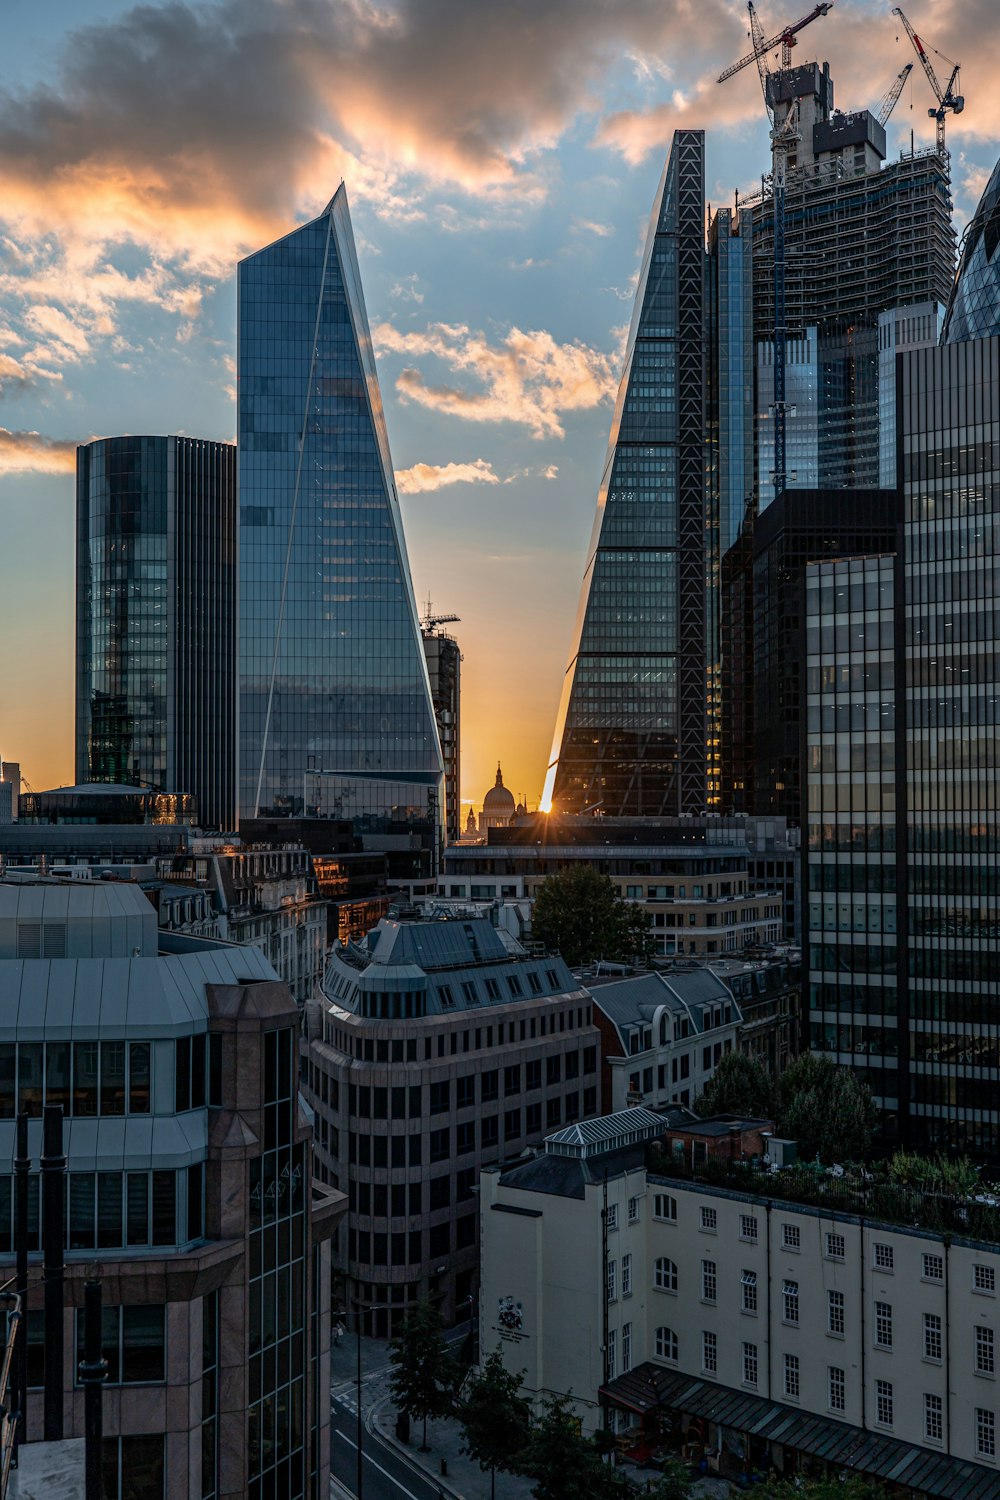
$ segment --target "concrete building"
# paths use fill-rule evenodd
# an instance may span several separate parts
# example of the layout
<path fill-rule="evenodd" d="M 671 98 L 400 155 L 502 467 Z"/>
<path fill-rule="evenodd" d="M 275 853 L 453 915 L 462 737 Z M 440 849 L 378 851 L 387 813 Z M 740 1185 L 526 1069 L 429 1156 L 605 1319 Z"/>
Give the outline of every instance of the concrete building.
<path fill-rule="evenodd" d="M 421 633 L 432 699 L 441 747 L 445 792 L 445 843 L 458 842 L 461 833 L 461 652 L 456 640 L 441 627 L 445 624 L 457 620 L 456 616 L 434 616 L 428 601 L 427 613 L 421 620 Z"/>
<path fill-rule="evenodd" d="M 996 1357 L 1000 1224 L 997 1210 L 904 1192 L 886 1194 L 858 1179 L 847 1188 L 828 1178 L 808 1202 L 782 1198 L 782 1172 L 755 1171 L 739 1157 L 762 1149 L 766 1122 L 714 1121 L 675 1125 L 644 1109 L 630 1110 L 553 1134 L 535 1160 L 482 1175 L 483 1264 L 479 1339 L 483 1357 L 498 1348 L 509 1370 L 524 1370 L 527 1393 L 534 1398 L 569 1392 L 586 1429 L 611 1423 L 623 1448 L 642 1453 L 663 1445 L 707 1458 L 710 1473 L 846 1471 L 887 1480 L 926 1497 L 994 1497 L 998 1492 Z"/>
<path fill-rule="evenodd" d="M 655 1108 L 675 1104 L 687 1107 L 701 1094 L 723 1055 L 739 1048 L 742 1016 L 727 986 L 708 968 L 666 973 L 648 973 L 610 980 L 587 973 L 582 976 L 592 997 L 594 1020 L 601 1034 L 601 1096 L 603 1113 L 617 1112 L 633 1105 Z"/>
<path fill-rule="evenodd" d="M 43 1381 L 38 1174 L 43 1104 L 62 1105 L 67 1159 L 66 1304 L 63 1320 L 65 1437 L 83 1434 L 83 1393 L 76 1376 L 83 1283 L 95 1268 L 103 1284 L 109 1377 L 104 1397 L 106 1495 L 228 1500 L 265 1493 L 294 1497 L 327 1493 L 329 1404 L 314 1383 L 328 1364 L 330 1293 L 329 1241 L 346 1201 L 341 1194 L 312 1182 L 312 1121 L 299 1102 L 297 1083 L 298 1012 L 288 988 L 256 949 L 158 936 L 154 909 L 135 884 L 43 880 L 0 883 L 0 1160 L 12 1162 L 17 1110 L 28 1112 L 32 1172 L 29 1202 L 31 1285 L 27 1336 L 29 1388 Z M 9 1171 L 0 1177 L 0 1278 L 14 1275 L 13 1187 Z M 42 1435 L 41 1393 L 30 1390 L 28 1442 Z"/>
<path fill-rule="evenodd" d="M 21 778 L 19 763 L 4 760 L 0 762 L 0 824 L 8 824 L 17 820 L 19 811 L 19 801 Z"/>
<path fill-rule="evenodd" d="M 303 1052 L 304 1088 L 317 1120 L 317 1159 L 321 1178 L 348 1194 L 349 1210 L 338 1247 L 349 1306 L 363 1303 L 365 1327 L 379 1337 L 390 1337 L 411 1305 L 428 1298 L 450 1319 L 459 1315 L 477 1289 L 479 1216 L 474 1192 L 482 1164 L 515 1157 L 561 1124 L 599 1113 L 598 1032 L 592 1022 L 590 996 L 558 957 L 531 957 L 481 918 L 449 921 L 383 920 L 364 944 L 337 945 L 331 955 L 322 998 L 309 1002 Z"/>

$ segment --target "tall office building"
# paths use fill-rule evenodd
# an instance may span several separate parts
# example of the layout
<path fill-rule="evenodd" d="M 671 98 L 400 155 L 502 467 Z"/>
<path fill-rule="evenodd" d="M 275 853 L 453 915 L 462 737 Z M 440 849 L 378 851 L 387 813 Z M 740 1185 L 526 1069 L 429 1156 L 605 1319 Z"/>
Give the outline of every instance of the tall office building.
<path fill-rule="evenodd" d="M 238 270 L 240 566 L 240 818 L 330 818 L 350 821 L 369 848 L 386 842 L 420 842 L 433 869 L 443 833 L 444 803 L 442 763 L 345 189 L 343 185 L 321 215 L 241 262 Z"/>
<path fill-rule="evenodd" d="M 996 256 L 1000 238 L 1000 161 L 993 171 L 973 218 L 963 237 L 959 271 L 949 300 L 943 337 L 943 342 L 958 342 L 1000 333 L 1000 302 L 997 295 L 998 287 Z"/>
<path fill-rule="evenodd" d="M 78 783 L 106 782 L 144 786 L 158 793 L 194 796 L 200 821 L 207 827 L 232 830 L 235 824 L 236 694 L 236 457 L 233 445 L 179 436 L 129 436 L 96 440 L 77 449 L 76 775 Z"/>
<path fill-rule="evenodd" d="M 1000 580 L 1000 337 L 991 337 L 906 353 L 897 361 L 900 488 L 903 508 L 902 546 L 894 557 L 811 567 L 807 587 L 807 844 L 810 1044 L 863 1071 L 886 1114 L 887 1130 L 924 1147 L 950 1147 L 1000 1157 L 1000 925 L 995 904 L 1000 882 L 995 608 Z"/>
<path fill-rule="evenodd" d="M 461 820 L 460 785 L 461 765 L 460 706 L 461 652 L 456 640 L 441 628 L 441 622 L 431 615 L 422 621 L 421 632 L 444 767 L 446 840 L 450 844 L 457 843 L 462 831 Z"/>
<path fill-rule="evenodd" d="M 704 220 L 704 131 L 676 131 L 655 200 L 640 271 L 622 381 L 619 388 L 581 596 L 577 632 L 565 678 L 542 805 L 567 813 L 596 810 L 613 817 L 703 812 L 706 799 L 706 516 L 705 493 L 706 417 L 706 280 Z"/>
<path fill-rule="evenodd" d="M 795 408 L 787 417 L 788 487 L 812 489 L 873 488 L 879 487 L 879 313 L 913 303 L 947 303 L 953 280 L 955 248 L 948 159 L 933 149 L 907 153 L 885 166 L 886 132 L 871 111 L 835 112 L 829 66 L 810 63 L 784 72 L 771 85 L 777 126 L 795 103 L 799 111 L 798 141 L 789 156 L 785 208 L 786 401 Z M 757 378 L 757 483 L 761 509 L 774 498 L 773 375 L 773 209 L 769 191 L 752 208 L 755 275 L 753 307 Z"/>

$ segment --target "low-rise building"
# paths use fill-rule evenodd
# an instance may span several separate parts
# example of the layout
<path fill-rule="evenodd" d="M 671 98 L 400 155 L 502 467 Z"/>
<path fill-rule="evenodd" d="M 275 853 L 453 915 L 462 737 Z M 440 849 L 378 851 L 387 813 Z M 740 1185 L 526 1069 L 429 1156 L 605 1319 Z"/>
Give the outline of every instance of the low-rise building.
<path fill-rule="evenodd" d="M 557 956 L 532 957 L 482 917 L 454 920 L 382 920 L 364 944 L 337 945 L 330 958 L 321 997 L 309 1003 L 302 1059 L 305 1091 L 316 1117 L 320 1177 L 348 1194 L 349 1207 L 339 1246 L 348 1306 L 362 1305 L 366 1328 L 379 1337 L 391 1336 L 408 1309 L 421 1299 L 431 1300 L 449 1320 L 467 1306 L 477 1289 L 479 1216 L 475 1191 L 483 1163 L 514 1158 L 560 1125 L 599 1114 L 599 1033 L 592 1021 L 590 995 Z"/>
<path fill-rule="evenodd" d="M 728 987 L 707 967 L 667 973 L 652 972 L 611 979 L 587 972 L 581 976 L 593 998 L 594 1020 L 601 1034 L 602 1111 L 611 1113 L 639 1103 L 652 1109 L 672 1104 L 688 1107 L 703 1091 L 723 1055 L 739 1048 L 742 1016 Z"/>
<path fill-rule="evenodd" d="M 312 1120 L 299 1101 L 297 1068 L 298 1010 L 288 988 L 257 949 L 157 933 L 154 909 L 135 883 L 22 879 L 0 883 L 0 1162 L 0 1281 L 14 1276 L 13 1178 L 16 1112 L 28 1113 L 29 1183 L 28 1442 L 42 1435 L 43 1334 L 39 1172 L 43 1105 L 61 1105 L 66 1166 L 65 1308 L 62 1315 L 64 1436 L 83 1436 L 84 1400 L 77 1373 L 84 1281 L 95 1273 L 104 1286 L 104 1357 L 109 1366 L 103 1404 L 106 1494 L 201 1500 L 267 1493 L 293 1497 L 327 1493 L 329 1404 L 320 1386 L 328 1362 L 331 1277 L 329 1243 L 346 1200 L 312 1179 Z"/>
<path fill-rule="evenodd" d="M 923 1496 L 990 1497 L 1000 1493 L 997 1440 L 1000 1249 L 1000 1207 L 987 1195 L 962 1203 L 854 1178 L 779 1172 L 739 1159 L 767 1145 L 766 1122 L 725 1121 L 670 1125 L 639 1107 L 555 1133 L 535 1159 L 506 1169 L 491 1166 L 481 1177 L 483 1240 L 480 1346 L 484 1356 L 497 1348 L 533 1398 L 568 1393 L 586 1428 L 612 1424 L 623 1447 L 645 1452 L 664 1443 L 707 1458 L 710 1470 L 730 1476 L 831 1467 L 888 1480 Z M 695 1151 L 695 1137 L 715 1124 L 718 1134 Z"/>

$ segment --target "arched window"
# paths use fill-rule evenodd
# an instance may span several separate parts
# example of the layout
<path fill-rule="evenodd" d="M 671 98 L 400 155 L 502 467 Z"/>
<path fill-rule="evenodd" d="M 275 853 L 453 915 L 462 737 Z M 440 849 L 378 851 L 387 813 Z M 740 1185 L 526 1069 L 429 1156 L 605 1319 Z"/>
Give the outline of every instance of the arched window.
<path fill-rule="evenodd" d="M 661 1327 L 656 1329 L 655 1342 L 656 1356 L 661 1359 L 676 1362 L 678 1358 L 678 1341 L 677 1336 L 673 1330 L 665 1327 Z"/>
<path fill-rule="evenodd" d="M 678 1274 L 676 1264 L 668 1258 L 660 1257 L 655 1261 L 654 1274 L 654 1284 L 656 1289 L 673 1293 L 678 1291 Z"/>
<path fill-rule="evenodd" d="M 668 1015 L 665 1011 L 661 1016 L 659 1032 L 659 1040 L 661 1046 L 669 1044 L 671 1038 L 668 1031 Z"/>

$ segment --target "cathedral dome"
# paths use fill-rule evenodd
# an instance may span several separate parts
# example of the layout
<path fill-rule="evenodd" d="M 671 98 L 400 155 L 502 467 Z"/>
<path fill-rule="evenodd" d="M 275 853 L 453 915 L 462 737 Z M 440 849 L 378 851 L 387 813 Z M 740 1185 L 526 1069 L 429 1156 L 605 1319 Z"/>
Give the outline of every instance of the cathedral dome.
<path fill-rule="evenodd" d="M 958 274 L 947 309 L 941 341 L 945 344 L 961 342 L 1000 333 L 1000 174 L 1000 161 L 991 176 L 963 240 Z"/>
<path fill-rule="evenodd" d="M 512 793 L 504 786 L 501 769 L 498 763 L 495 785 L 486 793 L 483 803 L 483 811 L 485 815 L 508 818 L 512 817 L 515 811 L 515 799 Z"/>

